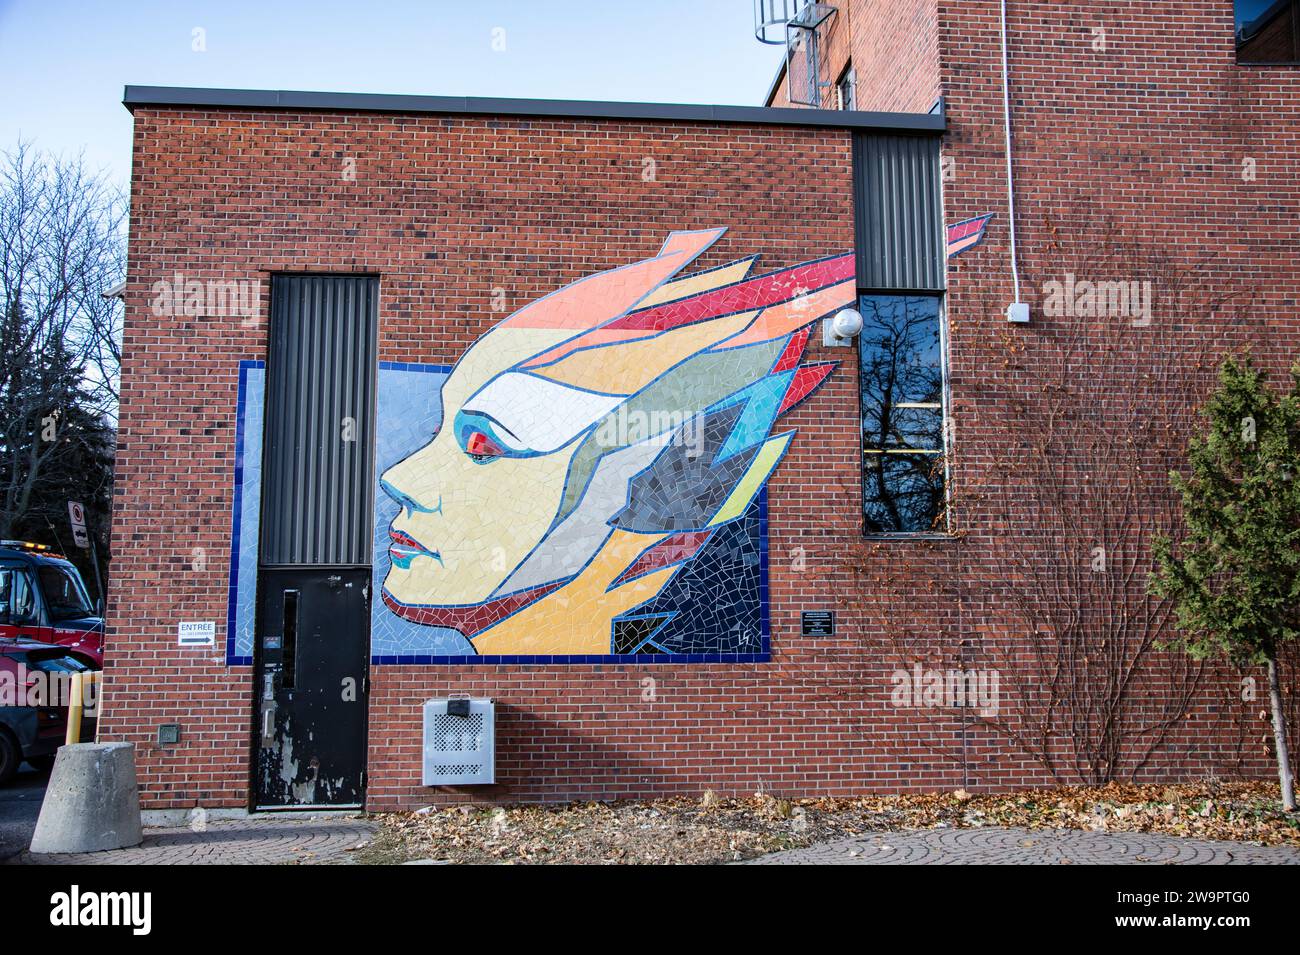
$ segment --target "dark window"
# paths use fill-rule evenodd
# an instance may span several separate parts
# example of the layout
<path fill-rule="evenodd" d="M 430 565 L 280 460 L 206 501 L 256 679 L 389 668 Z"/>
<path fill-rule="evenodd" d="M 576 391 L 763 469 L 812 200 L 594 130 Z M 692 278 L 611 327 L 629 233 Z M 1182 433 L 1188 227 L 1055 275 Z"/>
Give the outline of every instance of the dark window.
<path fill-rule="evenodd" d="M 856 82 L 854 69 L 850 63 L 845 69 L 836 85 L 838 108 L 842 110 L 856 110 Z"/>
<path fill-rule="evenodd" d="M 38 571 L 41 586 L 50 616 L 55 620 L 80 618 L 92 615 L 94 611 L 77 575 L 64 568 L 53 565 L 42 565 Z"/>
<path fill-rule="evenodd" d="M 21 566 L 3 564 L 0 568 L 0 624 L 11 625 L 21 625 L 34 624 L 36 620 L 36 602 L 27 574 Z"/>
<path fill-rule="evenodd" d="M 867 534 L 944 533 L 945 472 L 943 342 L 939 296 L 869 295 L 859 299 L 864 328 L 859 339 L 861 407 L 863 436 L 864 524 Z"/>
<path fill-rule="evenodd" d="M 1297 22 L 1297 0 L 1235 0 L 1236 45 L 1238 62 L 1247 63 L 1300 63 L 1300 26 Z"/>

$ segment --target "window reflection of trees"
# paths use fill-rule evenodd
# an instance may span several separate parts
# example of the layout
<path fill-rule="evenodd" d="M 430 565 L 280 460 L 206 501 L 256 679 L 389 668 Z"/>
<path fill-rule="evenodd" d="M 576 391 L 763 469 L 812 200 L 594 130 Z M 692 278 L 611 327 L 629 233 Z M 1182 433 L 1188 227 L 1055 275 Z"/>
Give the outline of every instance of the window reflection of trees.
<path fill-rule="evenodd" d="M 1294 0 L 1235 0 L 1235 13 L 1237 61 L 1244 63 L 1300 63 L 1300 13 Z"/>
<path fill-rule="evenodd" d="M 943 389 L 938 297 L 923 296 L 865 296 L 859 303 L 865 326 L 859 344 L 864 463 L 864 514 L 867 533 L 924 532 L 938 529 L 944 496 L 943 437 Z"/>

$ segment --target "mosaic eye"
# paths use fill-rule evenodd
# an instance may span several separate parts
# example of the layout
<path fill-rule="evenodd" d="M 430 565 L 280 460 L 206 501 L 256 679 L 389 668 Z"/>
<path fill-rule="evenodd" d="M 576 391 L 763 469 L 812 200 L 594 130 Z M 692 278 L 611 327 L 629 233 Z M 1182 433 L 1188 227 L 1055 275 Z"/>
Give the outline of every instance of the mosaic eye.
<path fill-rule="evenodd" d="M 502 457 L 512 458 L 530 456 L 528 449 L 515 447 L 509 431 L 489 416 L 473 412 L 462 411 L 457 413 L 454 426 L 457 440 L 464 453 L 477 463 L 481 464 Z"/>
<path fill-rule="evenodd" d="M 464 449 L 466 454 L 477 463 L 482 463 L 504 455 L 504 450 L 491 438 L 481 431 L 474 430 L 467 432 L 464 438 Z"/>
<path fill-rule="evenodd" d="M 564 385 L 533 374 L 509 371 L 494 378 L 467 401 L 457 418 L 458 427 L 466 426 L 482 431 L 496 442 L 506 456 L 514 458 L 549 454 L 568 444 L 625 400 L 625 395 L 602 393 Z"/>

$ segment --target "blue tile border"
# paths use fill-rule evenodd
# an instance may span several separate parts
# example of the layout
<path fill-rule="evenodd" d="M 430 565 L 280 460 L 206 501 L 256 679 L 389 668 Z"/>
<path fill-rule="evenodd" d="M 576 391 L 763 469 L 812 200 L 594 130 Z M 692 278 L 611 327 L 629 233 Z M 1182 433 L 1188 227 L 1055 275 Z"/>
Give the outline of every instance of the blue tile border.
<path fill-rule="evenodd" d="M 661 654 L 561 656 L 523 655 L 480 656 L 474 655 L 371 657 L 371 665 L 396 666 L 404 665 L 423 666 L 520 666 L 627 665 L 637 666 L 648 665 L 730 664 L 771 662 L 770 652 L 743 654 Z"/>
<path fill-rule="evenodd" d="M 264 369 L 265 363 L 260 360 L 241 360 L 239 364 L 235 446 L 234 487 L 232 510 L 232 528 L 230 558 L 230 583 L 228 589 L 226 648 L 226 666 L 252 666 L 252 656 L 242 656 L 236 653 L 235 638 L 239 583 L 238 578 L 241 532 L 242 488 L 243 484 L 247 373 L 250 369 Z"/>
<path fill-rule="evenodd" d="M 438 365 L 424 363 L 381 361 L 377 364 L 380 370 L 390 370 L 424 372 L 443 374 L 449 374 L 454 368 L 450 365 Z"/>

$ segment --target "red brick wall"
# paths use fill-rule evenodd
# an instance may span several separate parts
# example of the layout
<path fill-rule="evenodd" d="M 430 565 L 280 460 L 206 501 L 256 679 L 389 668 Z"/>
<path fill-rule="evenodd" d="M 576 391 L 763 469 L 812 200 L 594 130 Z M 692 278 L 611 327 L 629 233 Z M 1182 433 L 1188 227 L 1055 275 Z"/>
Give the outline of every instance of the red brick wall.
<path fill-rule="evenodd" d="M 857 86 L 857 108 L 861 110 L 909 112 L 928 112 L 939 96 L 938 29 L 936 19 L 937 0 L 854 0 L 836 4 L 839 12 L 827 23 L 821 52 L 823 81 L 834 84 L 850 61 L 854 64 Z M 788 78 L 782 76 L 766 106 L 789 106 Z M 834 89 L 829 90 L 824 105 L 835 109 Z"/>
<path fill-rule="evenodd" d="M 880 600 L 897 633 L 935 634 L 910 646 L 896 636 L 885 645 L 901 656 L 921 656 L 965 638 L 964 665 L 999 669 L 1009 706 L 998 731 L 972 726 L 964 739 L 970 777 L 995 786 L 1042 778 L 1049 760 L 1066 779 L 1079 768 L 1068 757 L 1069 720 L 1043 718 L 1058 690 L 1048 687 L 1059 635 L 1072 629 L 1092 651 L 1081 670 L 1085 684 L 1130 668 L 1105 656 L 1121 632 L 1131 644 L 1145 625 L 1164 621 L 1142 598 L 1152 532 L 1169 527 L 1173 504 L 1163 475 L 1178 463 L 1192 408 L 1211 384 L 1213 363 L 1228 351 L 1247 347 L 1278 375 L 1297 354 L 1296 258 L 1290 238 L 1300 199 L 1295 119 L 1296 69 L 1236 65 L 1231 2 L 1150 4 L 1008 2 L 1022 298 L 1035 307 L 1029 328 L 1008 327 L 1002 313 L 1012 300 L 997 0 L 847 0 L 839 9 L 852 28 L 852 46 L 830 45 L 826 72 L 838 74 L 850 54 L 857 70 L 860 109 L 927 110 L 941 92 L 946 106 L 944 210 L 948 223 L 994 211 L 987 242 L 950 265 L 948 307 L 951 398 L 956 440 L 951 460 L 955 530 L 963 540 L 935 564 L 949 610 L 941 625 L 897 618 L 911 608 L 892 597 Z M 1125 723 L 1167 725 L 1169 738 L 1136 735 L 1125 742 L 1128 762 L 1175 775 L 1264 771 L 1270 754 L 1263 704 L 1243 698 L 1238 680 L 1263 676 L 1211 668 L 1194 679 L 1178 654 L 1154 655 L 1138 681 L 1147 710 L 1128 713 Z M 1046 282 L 1063 282 L 1068 272 L 1093 281 L 1150 280 L 1155 294 L 1152 326 L 1132 329 L 1123 319 L 1084 319 L 1043 315 Z M 1103 543 L 1124 577 L 1091 571 L 1093 548 Z M 1063 604 L 1080 608 L 1079 620 L 1064 621 L 1051 614 Z M 1074 420 L 1048 428 L 1058 406 Z M 1055 601 L 1033 591 L 1063 585 Z M 1129 479 L 1126 452 L 1144 473 Z M 1026 764 L 1023 751 L 1035 748 L 1045 756 Z M 1057 723 L 1054 740 L 1041 738 L 1048 722 Z M 1292 694 L 1288 703 L 1295 723 L 1300 703 Z M 1185 701 L 1175 689 L 1196 688 Z"/>
<path fill-rule="evenodd" d="M 1013 507 L 1004 519 L 985 487 L 1015 487 L 1036 442 L 1035 415 L 1053 399 L 1047 390 L 1067 368 L 1076 407 L 1118 425 L 1135 406 L 1133 438 L 1143 424 L 1162 432 L 1173 457 L 1153 455 L 1141 479 L 1141 532 L 1126 542 L 1138 548 L 1167 515 L 1164 477 L 1186 435 L 1185 411 L 1210 387 L 1212 362 L 1245 344 L 1277 375 L 1298 355 L 1300 320 L 1294 290 L 1300 267 L 1292 236 L 1300 205 L 1300 144 L 1294 108 L 1300 77 L 1296 70 L 1238 67 L 1234 55 L 1232 3 L 1010 2 L 1010 52 L 1019 257 L 1023 296 L 1035 309 L 1030 326 L 1008 327 L 1001 313 L 1011 298 L 997 0 L 938 0 L 938 49 L 947 115 L 945 216 L 951 222 L 994 211 L 988 242 L 954 261 L 949 277 L 951 383 L 959 436 L 953 484 L 976 499 L 967 508 L 969 575 L 996 582 L 983 593 L 974 615 L 986 622 L 1011 620 L 1021 581 L 996 584 L 1024 553 L 1043 563 L 1073 559 L 1086 568 L 1088 541 L 1117 541 L 1103 508 L 1120 506 L 1122 493 L 1096 495 L 1095 482 L 1116 475 L 1104 459 L 1125 455 L 1123 427 L 1111 427 L 1109 448 L 1068 447 L 1053 461 L 1080 502 L 1075 526 L 1063 531 L 1036 527 L 1028 507 Z M 1251 765 L 1268 760 L 1263 704 L 1245 701 L 1234 683 L 1201 685 L 1173 742 L 1152 759 L 1194 773 L 1221 773 L 1235 750 Z M 1151 279 L 1155 296 L 1151 327 L 1135 328 L 1121 318 L 1072 318 L 1044 315 L 1045 283 L 1063 280 L 1067 271 L 1094 280 Z M 1086 583 L 1094 614 L 1119 612 L 1096 581 Z M 982 642 L 985 659 L 1029 651 L 1022 634 L 1005 647 Z M 1158 681 L 1144 690 L 1157 705 L 1169 699 Z M 1134 565 L 1139 586 L 1146 566 L 1140 554 Z"/>
<path fill-rule="evenodd" d="M 852 56 L 858 78 L 858 109 L 909 112 L 929 112 L 939 95 L 936 14 L 937 0 L 868 0 L 849 4 L 852 27 Z"/>

